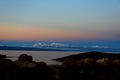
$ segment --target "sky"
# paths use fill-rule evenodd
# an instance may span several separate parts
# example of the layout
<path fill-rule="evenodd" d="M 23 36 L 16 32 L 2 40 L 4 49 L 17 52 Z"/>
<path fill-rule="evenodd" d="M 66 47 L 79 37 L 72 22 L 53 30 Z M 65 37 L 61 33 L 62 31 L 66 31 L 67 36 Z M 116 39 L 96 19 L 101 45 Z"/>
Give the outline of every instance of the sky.
<path fill-rule="evenodd" d="M 0 0 L 0 40 L 48 40 L 92 40 L 115 40 L 119 41 L 120 39 L 120 12 L 120 0 Z"/>

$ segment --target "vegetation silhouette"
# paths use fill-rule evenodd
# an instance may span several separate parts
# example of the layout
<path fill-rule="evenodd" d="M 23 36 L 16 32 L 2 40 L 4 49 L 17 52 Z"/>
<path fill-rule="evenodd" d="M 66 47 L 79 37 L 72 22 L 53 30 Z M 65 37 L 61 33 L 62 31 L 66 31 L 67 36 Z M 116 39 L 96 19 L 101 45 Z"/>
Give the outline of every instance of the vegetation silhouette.
<path fill-rule="evenodd" d="M 0 55 L 0 80 L 90 80 L 88 79 L 97 80 L 120 80 L 120 54 L 118 53 L 105 53 L 93 51 L 94 52 L 88 52 L 72 55 L 60 58 L 54 59 L 53 60 L 61 62 L 61 65 L 53 64 L 55 65 L 48 65 L 44 62 L 37 62 L 33 61 L 32 56 L 25 54 L 21 54 L 18 58 L 18 60 L 14 61 L 7 59 L 7 56 L 5 55 Z"/>

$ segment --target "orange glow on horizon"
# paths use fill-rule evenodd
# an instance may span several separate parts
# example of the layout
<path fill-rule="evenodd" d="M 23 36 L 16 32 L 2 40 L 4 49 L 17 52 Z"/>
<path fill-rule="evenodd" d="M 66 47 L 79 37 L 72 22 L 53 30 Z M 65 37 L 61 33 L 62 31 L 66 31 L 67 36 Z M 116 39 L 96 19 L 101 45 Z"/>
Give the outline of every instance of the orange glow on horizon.
<path fill-rule="evenodd" d="M 55 29 L 51 28 L 53 29 L 47 28 L 45 28 L 41 27 L 43 28 L 38 27 L 34 28 L 36 27 L 32 27 L 24 26 L 24 27 L 13 25 L 0 25 L 0 40 L 65 40 L 69 39 L 67 40 L 72 39 L 81 39 L 79 38 L 86 39 L 94 38 L 98 38 L 101 37 L 95 34 L 84 32 L 74 32 L 67 30 L 69 31 Z"/>

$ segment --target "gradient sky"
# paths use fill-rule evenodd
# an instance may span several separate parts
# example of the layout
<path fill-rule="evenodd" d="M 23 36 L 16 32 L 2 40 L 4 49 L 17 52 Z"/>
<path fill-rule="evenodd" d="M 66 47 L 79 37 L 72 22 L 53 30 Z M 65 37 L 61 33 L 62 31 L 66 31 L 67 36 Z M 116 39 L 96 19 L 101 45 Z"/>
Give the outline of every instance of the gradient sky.
<path fill-rule="evenodd" d="M 0 40 L 70 40 L 91 39 L 95 40 L 97 39 L 101 39 L 110 40 L 108 39 L 115 40 L 120 40 L 120 0 L 0 0 Z"/>

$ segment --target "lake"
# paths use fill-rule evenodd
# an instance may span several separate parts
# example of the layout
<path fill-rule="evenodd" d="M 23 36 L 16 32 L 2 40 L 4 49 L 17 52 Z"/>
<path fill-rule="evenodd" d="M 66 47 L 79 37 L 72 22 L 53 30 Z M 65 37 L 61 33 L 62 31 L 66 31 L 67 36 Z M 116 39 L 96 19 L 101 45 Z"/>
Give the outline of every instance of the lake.
<path fill-rule="evenodd" d="M 62 51 L 17 51 L 5 50 L 1 50 L 0 53 L 1 54 L 9 56 L 11 56 L 10 60 L 11 59 L 13 61 L 17 60 L 19 56 L 19 55 L 24 54 L 31 55 L 33 57 L 33 61 L 39 62 L 42 61 L 46 62 L 48 65 L 55 64 L 59 64 L 61 63 L 51 60 L 53 59 L 66 56 L 74 54 L 77 54 L 81 52 L 70 52 L 66 51 L 68 52 Z"/>

